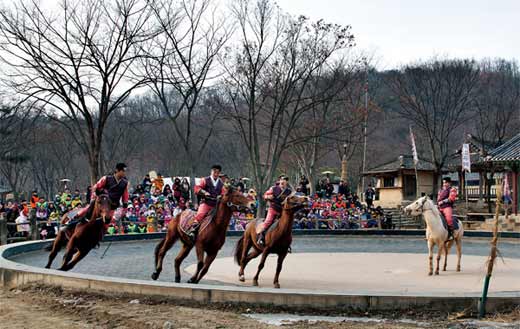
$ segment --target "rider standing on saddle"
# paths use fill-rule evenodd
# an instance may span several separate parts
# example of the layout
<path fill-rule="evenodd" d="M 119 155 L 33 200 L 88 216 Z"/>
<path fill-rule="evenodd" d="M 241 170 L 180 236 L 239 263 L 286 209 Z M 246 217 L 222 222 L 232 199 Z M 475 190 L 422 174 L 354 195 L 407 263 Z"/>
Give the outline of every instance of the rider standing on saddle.
<path fill-rule="evenodd" d="M 453 220 L 453 206 L 457 198 L 457 189 L 451 186 L 451 178 L 446 177 L 442 179 L 443 185 L 442 189 L 438 192 L 437 203 L 439 209 L 444 216 L 447 222 L 448 226 L 448 239 L 451 239 L 453 236 L 454 225 Z"/>
<path fill-rule="evenodd" d="M 288 177 L 282 174 L 279 178 L 278 184 L 276 184 L 270 188 L 264 194 L 264 200 L 270 201 L 270 204 L 266 218 L 262 225 L 262 229 L 259 233 L 257 243 L 261 245 L 265 245 L 265 234 L 267 230 L 272 224 L 276 216 L 280 215 L 283 209 L 282 202 L 293 192 L 288 186 Z"/>
<path fill-rule="evenodd" d="M 195 240 L 200 225 L 200 221 L 217 205 L 217 197 L 222 194 L 224 184 L 219 176 L 222 169 L 220 165 L 213 165 L 211 168 L 211 175 L 201 179 L 198 185 L 195 185 L 194 190 L 195 194 L 200 195 L 201 199 L 196 216 L 194 217 L 194 221 L 188 233 L 189 237 L 193 240 Z"/>
<path fill-rule="evenodd" d="M 92 199 L 89 205 L 79 211 L 75 218 L 80 218 L 87 217 L 87 220 L 91 219 L 87 215 L 93 206 L 95 199 L 95 195 L 98 195 L 106 190 L 111 204 L 111 209 L 108 215 L 111 219 L 115 210 L 119 207 L 121 198 L 122 200 L 123 208 L 126 210 L 128 203 L 129 196 L 128 189 L 128 181 L 126 178 L 126 172 L 127 166 L 123 163 L 117 163 L 114 174 L 103 176 L 92 188 Z"/>

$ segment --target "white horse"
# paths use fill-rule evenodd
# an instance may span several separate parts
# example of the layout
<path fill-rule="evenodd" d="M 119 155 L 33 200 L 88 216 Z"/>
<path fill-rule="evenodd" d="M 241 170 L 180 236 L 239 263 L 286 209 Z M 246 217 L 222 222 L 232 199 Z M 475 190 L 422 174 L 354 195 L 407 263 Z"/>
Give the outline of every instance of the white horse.
<path fill-rule="evenodd" d="M 462 251 L 462 239 L 464 232 L 462 224 L 460 220 L 456 219 L 458 223 L 458 229 L 453 232 L 453 240 L 447 241 L 448 237 L 448 232 L 442 221 L 440 211 L 434 203 L 428 196 L 425 196 L 420 198 L 411 204 L 404 208 L 405 213 L 415 216 L 419 216 L 421 213 L 426 223 L 426 237 L 428 245 L 429 255 L 429 275 L 433 275 L 433 249 L 436 244 L 438 246 L 437 263 L 435 274 L 439 275 L 439 263 L 443 250 L 445 257 L 443 271 L 446 271 L 447 261 L 447 257 L 454 240 L 457 248 L 457 266 L 456 271 L 460 272 L 461 268 L 460 264 Z"/>

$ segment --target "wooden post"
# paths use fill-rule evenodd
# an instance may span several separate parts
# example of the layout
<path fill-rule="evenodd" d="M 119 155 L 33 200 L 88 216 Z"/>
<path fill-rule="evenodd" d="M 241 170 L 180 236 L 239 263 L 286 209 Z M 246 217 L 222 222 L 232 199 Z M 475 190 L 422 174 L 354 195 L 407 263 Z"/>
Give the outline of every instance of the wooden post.
<path fill-rule="evenodd" d="M 37 223 L 36 216 L 36 209 L 30 209 L 29 214 L 30 227 L 31 229 L 29 238 L 32 240 L 38 240 L 39 238 L 38 221 Z"/>
<path fill-rule="evenodd" d="M 483 198 L 484 184 L 484 176 L 481 171 L 480 173 L 479 171 L 479 198 L 479 202 L 482 202 Z"/>
<path fill-rule="evenodd" d="M 493 237 L 491 241 L 491 246 L 490 255 L 488 259 L 487 268 L 487 273 L 485 278 L 482 296 L 479 302 L 479 318 L 485 317 L 486 311 L 487 294 L 488 292 L 489 284 L 497 254 L 498 235 L 498 231 L 500 210 L 503 204 L 502 201 L 502 180 L 498 179 L 496 186 L 496 199 L 495 220 L 493 228 Z M 506 222 L 508 218 L 508 212 L 506 208 Z"/>
<path fill-rule="evenodd" d="M 7 244 L 8 229 L 7 228 L 7 220 L 4 215 L 6 213 L 0 213 L 0 245 L 4 245 Z"/>

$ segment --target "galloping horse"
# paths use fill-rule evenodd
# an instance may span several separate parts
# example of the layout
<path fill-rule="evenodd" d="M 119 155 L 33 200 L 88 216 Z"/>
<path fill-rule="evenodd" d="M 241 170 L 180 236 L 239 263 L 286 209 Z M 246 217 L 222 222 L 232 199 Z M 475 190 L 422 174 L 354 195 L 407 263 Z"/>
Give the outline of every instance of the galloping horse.
<path fill-rule="evenodd" d="M 45 248 L 46 251 L 51 251 L 48 258 L 48 262 L 45 268 L 50 269 L 53 261 L 58 253 L 62 248 L 66 246 L 70 238 L 73 234 L 76 227 L 76 225 L 72 226 L 70 225 L 66 225 L 61 227 L 61 228 L 58 232 L 56 237 L 51 245 Z M 73 209 L 62 216 L 61 224 L 64 225 L 65 221 L 68 221 L 76 216 L 77 212 L 81 209 Z"/>
<path fill-rule="evenodd" d="M 211 264 L 214 260 L 225 241 L 227 230 L 233 211 L 252 210 L 254 202 L 238 191 L 234 191 L 231 187 L 225 189 L 225 194 L 217 201 L 216 212 L 213 219 L 203 223 L 194 244 L 190 238 L 182 227 L 181 222 L 181 217 L 195 214 L 191 210 L 187 210 L 177 216 L 169 223 L 166 237 L 159 242 L 155 249 L 155 271 L 151 276 L 153 280 L 157 280 L 162 270 L 163 261 L 167 252 L 174 244 L 180 238 L 183 244 L 180 252 L 175 259 L 175 282 L 179 283 L 181 279 L 180 270 L 180 266 L 182 262 L 188 255 L 192 248 L 195 246 L 198 260 L 196 273 L 188 280 L 188 283 L 198 283 L 207 272 Z"/>
<path fill-rule="evenodd" d="M 257 244 L 257 237 L 256 226 L 260 224 L 260 221 L 255 221 L 248 224 L 243 236 L 237 243 L 235 250 L 235 261 L 240 265 L 239 276 L 239 281 L 245 282 L 244 271 L 247 264 L 253 259 L 262 253 L 262 257 L 256 274 L 253 280 L 253 285 L 258 287 L 258 279 L 260 272 L 263 268 L 267 257 L 270 253 L 274 253 L 278 255 L 278 259 L 276 272 L 273 283 L 275 288 L 280 288 L 279 279 L 279 275 L 281 271 L 283 262 L 287 254 L 292 242 L 292 229 L 295 212 L 306 206 L 309 200 L 307 196 L 297 196 L 293 193 L 284 200 L 282 214 L 278 222 L 273 224 L 266 234 L 265 239 L 265 244 L 263 247 Z M 254 251 L 248 253 L 252 247 Z"/>
<path fill-rule="evenodd" d="M 425 196 L 420 198 L 403 209 L 408 214 L 415 216 L 422 214 L 426 223 L 426 235 L 429 253 L 429 275 L 433 275 L 433 249 L 436 244 L 438 246 L 437 261 L 435 275 L 439 275 L 439 262 L 443 251 L 444 253 L 444 262 L 443 271 L 446 271 L 447 263 L 447 257 L 453 243 L 455 240 L 457 251 L 457 264 L 456 271 L 460 272 L 461 268 L 460 264 L 462 251 L 462 240 L 464 232 L 462 224 L 460 220 L 456 220 L 459 228 L 453 232 L 453 240 L 447 241 L 448 237 L 448 231 L 444 224 L 440 212 L 435 204 L 428 196 Z"/>
<path fill-rule="evenodd" d="M 111 218 L 107 216 L 110 211 L 110 201 L 107 194 L 103 194 L 96 197 L 96 198 L 90 218 L 89 222 L 81 222 L 77 224 L 72 235 L 68 241 L 62 264 L 59 270 L 67 271 L 71 269 L 93 249 L 99 242 L 102 238 L 105 224 L 110 223 Z M 52 263 L 52 259 L 49 256 L 49 262 L 48 267 Z"/>

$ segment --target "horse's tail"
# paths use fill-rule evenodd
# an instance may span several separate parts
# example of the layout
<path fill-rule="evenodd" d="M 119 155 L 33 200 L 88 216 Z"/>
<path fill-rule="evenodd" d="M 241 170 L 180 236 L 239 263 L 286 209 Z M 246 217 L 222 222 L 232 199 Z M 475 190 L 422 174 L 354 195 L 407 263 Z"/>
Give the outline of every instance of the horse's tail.
<path fill-rule="evenodd" d="M 157 260 L 158 254 L 160 250 L 164 244 L 166 240 L 166 238 L 164 238 L 156 245 L 154 253 L 155 265 L 157 264 Z"/>
<path fill-rule="evenodd" d="M 238 264 L 240 264 L 241 259 L 243 251 L 243 245 L 245 233 L 244 231 L 244 236 L 241 237 L 238 241 L 235 248 L 235 262 Z"/>

